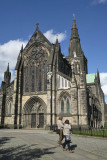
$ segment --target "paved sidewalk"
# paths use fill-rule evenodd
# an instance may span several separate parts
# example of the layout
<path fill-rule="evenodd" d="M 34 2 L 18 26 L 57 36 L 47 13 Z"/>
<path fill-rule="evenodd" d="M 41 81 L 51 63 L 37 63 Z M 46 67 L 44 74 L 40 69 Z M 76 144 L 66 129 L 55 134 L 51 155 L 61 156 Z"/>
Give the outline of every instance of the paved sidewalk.
<path fill-rule="evenodd" d="M 58 139 L 58 135 L 56 134 L 49 133 L 48 131 L 44 130 L 10 130 L 4 129 L 6 130 L 0 130 L 0 160 L 70 160 L 68 159 L 75 160 L 106 160 L 107 158 L 107 139 L 79 136 L 72 135 L 72 141 L 71 146 L 74 152 L 75 153 L 70 153 L 67 151 L 63 151 L 61 147 L 59 147 L 57 143 Z"/>

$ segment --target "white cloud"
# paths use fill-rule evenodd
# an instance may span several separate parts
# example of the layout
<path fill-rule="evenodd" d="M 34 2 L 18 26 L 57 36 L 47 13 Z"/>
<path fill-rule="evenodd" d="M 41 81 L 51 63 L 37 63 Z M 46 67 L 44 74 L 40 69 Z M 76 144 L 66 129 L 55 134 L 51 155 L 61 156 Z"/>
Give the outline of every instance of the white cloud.
<path fill-rule="evenodd" d="M 106 97 L 107 95 L 107 85 L 103 85 L 102 88 L 102 89 L 104 93 Z"/>
<path fill-rule="evenodd" d="M 107 73 L 100 73 L 100 77 L 101 85 L 103 85 L 107 84 Z"/>
<path fill-rule="evenodd" d="M 100 73 L 100 78 L 102 89 L 104 93 L 105 96 L 107 96 L 107 73 Z"/>
<path fill-rule="evenodd" d="M 93 5 L 98 4 L 105 4 L 107 1 L 107 0 L 93 0 L 92 3 Z"/>
<path fill-rule="evenodd" d="M 64 33 L 56 33 L 55 35 L 52 28 L 51 30 L 48 30 L 45 34 L 44 32 L 44 36 L 52 43 L 55 43 L 56 42 L 56 38 L 58 35 L 58 41 L 61 42 L 64 40 L 65 40 L 66 36 L 66 32 Z"/>
<path fill-rule="evenodd" d="M 14 69 L 16 64 L 17 58 L 21 48 L 22 45 L 22 43 L 24 48 L 25 46 L 27 42 L 28 41 L 25 41 L 18 39 L 16 40 L 11 40 L 8 42 L 1 45 L 0 46 L 0 84 L 1 86 L 1 81 L 2 81 L 4 76 L 4 72 L 6 71 L 8 63 L 9 63 L 9 66 L 12 73 L 11 72 L 12 76 L 12 81 L 13 79 L 14 73 Z"/>

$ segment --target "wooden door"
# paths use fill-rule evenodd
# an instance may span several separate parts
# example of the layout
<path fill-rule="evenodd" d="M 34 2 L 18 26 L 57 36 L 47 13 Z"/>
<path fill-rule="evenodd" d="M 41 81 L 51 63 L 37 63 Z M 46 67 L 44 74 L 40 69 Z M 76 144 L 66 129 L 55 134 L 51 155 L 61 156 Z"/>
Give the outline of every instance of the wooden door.
<path fill-rule="evenodd" d="M 34 114 L 31 114 L 31 128 L 36 128 L 36 113 L 32 113 Z"/>
<path fill-rule="evenodd" d="M 39 113 L 39 128 L 43 128 L 44 126 L 44 113 Z"/>

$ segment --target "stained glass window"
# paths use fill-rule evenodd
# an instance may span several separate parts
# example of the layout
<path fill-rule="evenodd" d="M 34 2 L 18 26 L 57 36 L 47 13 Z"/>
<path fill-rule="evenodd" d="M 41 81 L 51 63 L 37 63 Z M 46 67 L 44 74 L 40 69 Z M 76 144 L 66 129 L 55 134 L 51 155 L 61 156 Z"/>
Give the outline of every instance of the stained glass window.
<path fill-rule="evenodd" d="M 61 104 L 61 113 L 64 113 L 64 101 L 62 99 Z"/>
<path fill-rule="evenodd" d="M 28 75 L 29 77 L 28 65 L 25 69 L 25 92 L 28 92 L 29 90 L 29 80 Z"/>
<path fill-rule="evenodd" d="M 67 99 L 66 105 L 67 113 L 71 112 L 70 111 L 69 100 Z"/>

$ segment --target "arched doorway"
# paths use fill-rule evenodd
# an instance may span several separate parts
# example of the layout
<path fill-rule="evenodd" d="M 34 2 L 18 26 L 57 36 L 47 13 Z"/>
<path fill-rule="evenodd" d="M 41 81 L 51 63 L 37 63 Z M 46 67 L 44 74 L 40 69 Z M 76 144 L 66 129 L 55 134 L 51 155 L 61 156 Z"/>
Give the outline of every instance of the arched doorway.
<path fill-rule="evenodd" d="M 46 105 L 43 100 L 38 97 L 33 97 L 29 99 L 25 104 L 23 108 L 23 127 L 26 128 L 44 128 L 46 124 Z"/>

